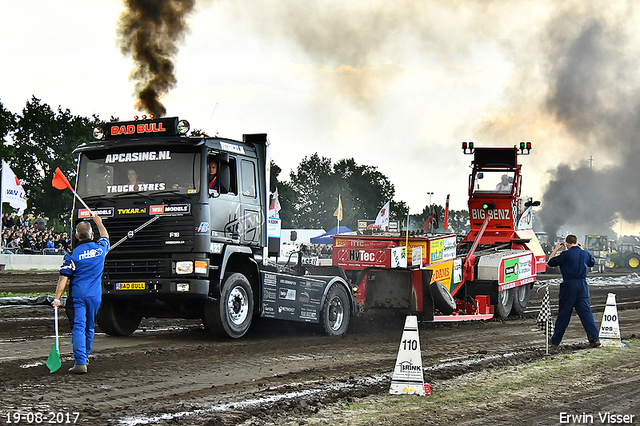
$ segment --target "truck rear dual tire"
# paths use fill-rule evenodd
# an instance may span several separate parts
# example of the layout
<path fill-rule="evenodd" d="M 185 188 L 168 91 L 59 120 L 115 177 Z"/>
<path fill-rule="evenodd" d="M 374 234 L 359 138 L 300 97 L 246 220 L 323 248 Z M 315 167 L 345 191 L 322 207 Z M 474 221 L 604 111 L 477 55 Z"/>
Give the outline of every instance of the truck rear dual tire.
<path fill-rule="evenodd" d="M 519 286 L 510 290 L 513 292 L 513 303 L 511 312 L 515 315 L 522 315 L 524 312 L 528 304 L 530 296 L 530 285 L 526 284 L 526 285 Z"/>
<path fill-rule="evenodd" d="M 245 335 L 251 324 L 253 316 L 254 304 L 253 292 L 250 284 L 246 277 L 240 273 L 234 273 L 225 277 L 220 298 L 216 300 L 209 300 L 205 302 L 203 313 L 203 322 L 206 329 L 221 337 L 239 338 Z"/>
<path fill-rule="evenodd" d="M 503 318 L 507 318 L 511 312 L 513 307 L 514 301 L 514 294 L 510 289 L 498 291 L 498 299 L 495 305 L 495 313 L 498 317 Z"/>
<path fill-rule="evenodd" d="M 332 285 L 327 294 L 321 315 L 321 323 L 326 334 L 332 336 L 339 336 L 346 333 L 349 325 L 351 314 L 350 303 L 350 299 L 345 288 L 340 285 Z"/>
<path fill-rule="evenodd" d="M 107 300 L 103 300 L 97 315 L 97 324 L 100 329 L 108 335 L 117 336 L 127 336 L 133 333 L 138 327 L 141 321 L 142 316 L 136 312 L 129 303 L 123 301 Z"/>

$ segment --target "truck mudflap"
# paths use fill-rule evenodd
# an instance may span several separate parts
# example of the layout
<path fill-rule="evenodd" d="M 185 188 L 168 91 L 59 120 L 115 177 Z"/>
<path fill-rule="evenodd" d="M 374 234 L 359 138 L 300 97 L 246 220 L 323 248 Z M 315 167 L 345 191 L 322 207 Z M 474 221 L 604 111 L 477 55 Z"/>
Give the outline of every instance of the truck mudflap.
<path fill-rule="evenodd" d="M 320 323 L 323 318 L 324 312 L 330 291 L 335 287 L 339 288 L 341 309 L 348 311 L 341 314 L 347 315 L 347 320 L 355 311 L 355 303 L 348 285 L 344 279 L 338 276 L 319 276 L 305 275 L 299 276 L 269 271 L 261 271 L 263 285 L 261 297 L 260 314 L 263 317 L 301 322 Z"/>

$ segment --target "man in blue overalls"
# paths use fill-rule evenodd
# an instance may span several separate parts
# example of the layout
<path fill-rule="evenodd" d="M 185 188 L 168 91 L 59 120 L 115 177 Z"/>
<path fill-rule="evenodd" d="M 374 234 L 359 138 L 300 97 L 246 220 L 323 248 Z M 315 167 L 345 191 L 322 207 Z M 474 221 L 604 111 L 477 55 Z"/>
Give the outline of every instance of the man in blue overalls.
<path fill-rule="evenodd" d="M 582 245 L 577 242 L 577 236 L 569 234 L 565 239 L 567 249 L 557 256 L 558 252 L 565 244 L 561 242 L 557 244 L 548 261 L 548 265 L 553 267 L 560 266 L 563 280 L 560 286 L 558 315 L 555 326 L 555 331 L 551 339 L 551 343 L 555 348 L 559 345 L 569 323 L 574 307 L 578 315 L 589 340 L 590 347 L 596 347 L 600 346 L 599 336 L 590 307 L 590 294 L 588 285 L 586 281 L 588 267 L 594 266 L 595 260 L 591 254 L 582 249 Z"/>
<path fill-rule="evenodd" d="M 104 265 L 104 261 L 110 245 L 108 233 L 100 217 L 94 214 L 93 219 L 101 236 L 97 242 L 93 240 L 94 235 L 90 222 L 81 222 L 76 227 L 76 236 L 79 242 L 71 254 L 65 254 L 64 260 L 60 270 L 60 274 L 53 306 L 60 306 L 60 299 L 69 280 L 71 282 L 66 305 L 69 317 L 73 318 L 72 327 L 72 342 L 75 361 L 75 365 L 69 371 L 76 374 L 83 374 L 87 372 L 87 360 L 90 353 L 94 336 L 95 320 L 101 302 L 102 290 L 101 281 Z"/>

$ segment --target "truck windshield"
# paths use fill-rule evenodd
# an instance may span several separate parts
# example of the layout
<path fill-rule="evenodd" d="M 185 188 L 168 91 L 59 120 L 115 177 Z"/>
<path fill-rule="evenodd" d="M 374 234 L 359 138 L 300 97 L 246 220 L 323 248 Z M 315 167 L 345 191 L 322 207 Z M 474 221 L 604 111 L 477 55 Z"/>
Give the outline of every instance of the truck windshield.
<path fill-rule="evenodd" d="M 200 154 L 192 152 L 181 152 L 170 150 L 155 151 L 151 150 L 119 150 L 115 151 L 95 153 L 89 152 L 81 154 L 77 190 L 78 194 L 85 197 L 94 196 L 110 196 L 128 193 L 145 193 L 157 191 L 174 191 L 181 194 L 195 194 L 199 192 L 200 178 Z"/>
<path fill-rule="evenodd" d="M 485 170 L 476 172 L 474 179 L 474 184 L 473 193 L 486 193 L 509 194 L 512 192 L 513 185 L 513 181 L 515 173 L 511 171 L 499 171 L 491 170 L 489 171 Z"/>

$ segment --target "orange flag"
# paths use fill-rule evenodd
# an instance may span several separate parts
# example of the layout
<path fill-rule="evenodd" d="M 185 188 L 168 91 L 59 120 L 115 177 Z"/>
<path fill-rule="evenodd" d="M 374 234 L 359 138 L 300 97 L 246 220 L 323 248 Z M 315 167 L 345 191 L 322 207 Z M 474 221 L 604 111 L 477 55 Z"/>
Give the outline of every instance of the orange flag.
<path fill-rule="evenodd" d="M 73 191 L 72 186 L 59 168 L 56 168 L 54 178 L 53 176 L 52 182 L 52 186 L 60 190 L 67 188 Z"/>
<path fill-rule="evenodd" d="M 52 180 L 52 186 L 57 189 L 62 190 L 68 188 L 73 194 L 82 204 L 89 212 L 93 216 L 93 212 L 76 192 L 71 185 L 60 169 L 56 168 L 54 176 Z"/>

